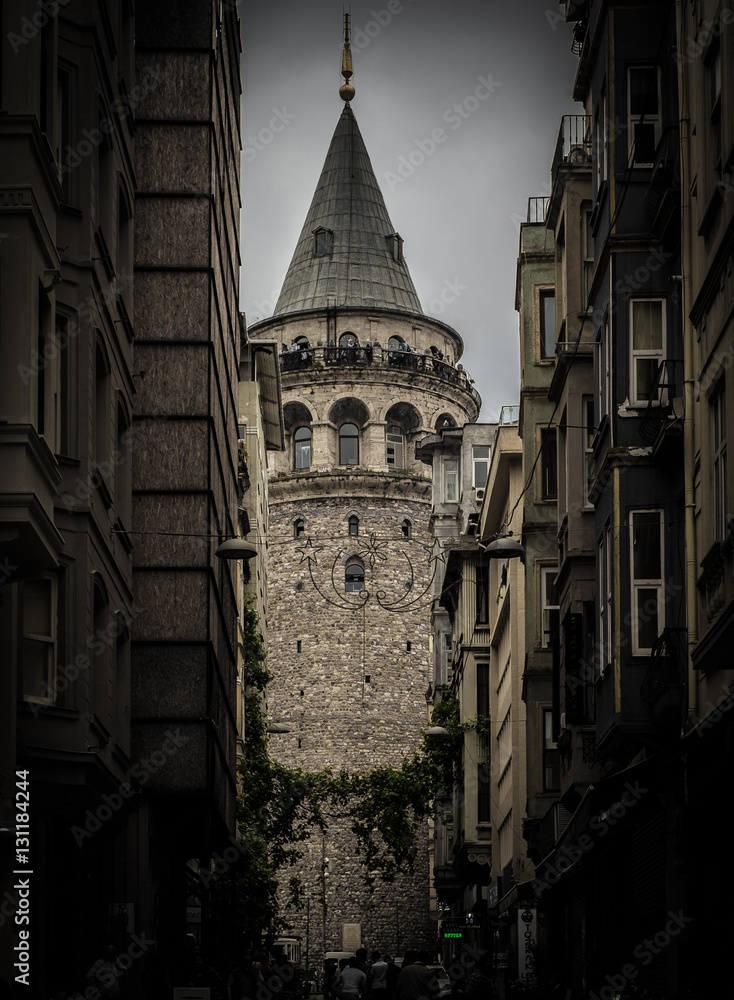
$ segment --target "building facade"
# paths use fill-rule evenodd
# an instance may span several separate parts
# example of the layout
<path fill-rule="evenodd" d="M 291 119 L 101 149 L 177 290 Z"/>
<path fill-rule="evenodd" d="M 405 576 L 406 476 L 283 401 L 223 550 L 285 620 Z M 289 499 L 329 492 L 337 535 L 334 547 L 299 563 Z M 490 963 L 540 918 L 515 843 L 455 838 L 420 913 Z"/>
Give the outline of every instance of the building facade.
<path fill-rule="evenodd" d="M 36 997 L 83 985 L 86 972 L 110 944 L 123 956 L 128 990 L 137 995 L 155 967 L 173 986 L 185 972 L 187 902 L 193 886 L 199 897 L 196 932 L 210 952 L 227 946 L 228 920 L 209 911 L 204 872 L 234 834 L 236 573 L 214 555 L 220 539 L 234 534 L 237 508 L 239 117 L 239 22 L 232 6 L 210 3 L 93 4 L 74 0 L 37 8 L 21 2 L 2 5 L 0 116 L 0 350 L 2 357 L 0 460 L 3 663 L 2 801 L 5 838 L 15 830 L 10 811 L 15 770 L 29 773 L 33 913 L 32 986 Z M 3 934 L 1 975 L 12 981 L 13 935 Z M 3 885 L 17 907 L 13 885 Z"/>

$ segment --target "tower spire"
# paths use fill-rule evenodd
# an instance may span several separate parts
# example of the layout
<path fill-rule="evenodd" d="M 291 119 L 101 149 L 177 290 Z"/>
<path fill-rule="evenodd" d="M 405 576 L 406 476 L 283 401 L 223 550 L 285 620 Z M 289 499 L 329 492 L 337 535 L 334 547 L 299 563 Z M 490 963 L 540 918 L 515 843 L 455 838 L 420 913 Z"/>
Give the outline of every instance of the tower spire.
<path fill-rule="evenodd" d="M 344 13 L 344 45 L 342 55 L 342 66 L 341 73 L 344 78 L 345 82 L 340 88 L 339 93 L 342 100 L 348 104 L 355 97 L 355 88 L 349 81 L 353 74 L 352 57 L 350 46 L 350 14 Z"/>

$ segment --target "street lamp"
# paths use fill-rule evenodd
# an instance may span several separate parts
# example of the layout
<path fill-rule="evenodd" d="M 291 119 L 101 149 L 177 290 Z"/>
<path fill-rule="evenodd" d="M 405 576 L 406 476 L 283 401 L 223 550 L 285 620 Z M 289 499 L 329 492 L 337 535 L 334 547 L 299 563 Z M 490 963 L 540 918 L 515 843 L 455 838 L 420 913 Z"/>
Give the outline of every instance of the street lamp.
<path fill-rule="evenodd" d="M 484 550 L 488 558 L 506 558 L 520 557 L 524 564 L 525 556 L 525 550 L 520 541 L 510 534 L 498 537 L 485 545 L 479 541 L 479 547 Z"/>
<path fill-rule="evenodd" d="M 218 558 L 225 560 L 239 560 L 237 559 L 249 560 L 253 558 L 257 555 L 257 549 L 252 544 L 241 538 L 235 537 L 226 540 L 216 549 L 215 554 Z"/>

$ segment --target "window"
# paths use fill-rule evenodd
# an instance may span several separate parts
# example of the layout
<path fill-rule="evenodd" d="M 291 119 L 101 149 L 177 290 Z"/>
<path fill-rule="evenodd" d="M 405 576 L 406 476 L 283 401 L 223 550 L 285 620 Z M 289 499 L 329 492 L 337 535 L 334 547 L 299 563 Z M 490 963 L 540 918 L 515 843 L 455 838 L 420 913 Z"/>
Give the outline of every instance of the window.
<path fill-rule="evenodd" d="M 348 534 L 351 536 L 358 536 L 359 532 L 359 518 L 355 515 L 351 515 L 348 519 Z"/>
<path fill-rule="evenodd" d="M 409 539 L 411 538 L 412 525 L 410 519 L 404 519 L 401 526 L 401 531 L 404 538 Z"/>
<path fill-rule="evenodd" d="M 558 613 L 559 607 L 559 598 L 555 580 L 558 570 L 557 566 L 541 566 L 540 571 L 540 614 L 541 629 L 540 644 L 542 648 L 549 648 L 551 635 L 551 617 L 553 612 Z"/>
<path fill-rule="evenodd" d="M 725 384 L 723 380 L 712 400 L 711 407 L 713 426 L 713 436 L 714 512 L 714 537 L 720 541 L 727 537 L 727 510 L 728 506 L 727 491 L 726 432 L 726 411 Z"/>
<path fill-rule="evenodd" d="M 583 443 L 583 477 L 584 481 L 583 488 L 583 502 L 586 507 L 590 504 L 589 495 L 594 473 L 593 462 L 593 444 L 595 433 L 594 408 L 594 400 L 592 396 L 583 395 L 582 399 Z"/>
<path fill-rule="evenodd" d="M 597 194 L 608 178 L 608 145 L 606 99 L 606 84 L 604 84 L 601 93 L 594 120 L 596 186 Z"/>
<path fill-rule="evenodd" d="M 358 465 L 359 461 L 359 431 L 356 425 L 350 423 L 346 423 L 341 426 L 339 430 L 339 465 Z"/>
<path fill-rule="evenodd" d="M 354 348 L 359 346 L 359 342 L 357 336 L 352 332 L 349 331 L 342 334 L 339 339 L 339 347 Z"/>
<path fill-rule="evenodd" d="M 95 460 L 98 467 L 109 457 L 109 393 L 110 373 L 105 353 L 99 338 L 96 343 L 95 360 Z"/>
<path fill-rule="evenodd" d="M 72 440 L 72 424 L 74 413 L 74 401 L 72 397 L 71 366 L 72 339 L 69 334 L 69 327 L 67 318 L 57 315 L 56 320 L 56 343 L 59 361 L 59 454 L 73 456 L 76 450 Z"/>
<path fill-rule="evenodd" d="M 476 564 L 476 625 L 489 625 L 489 562 L 488 557 L 484 556 L 478 558 Z"/>
<path fill-rule="evenodd" d="M 348 593 L 359 593 L 364 590 L 364 568 L 360 562 L 353 562 L 346 567 L 345 574 L 345 591 Z"/>
<path fill-rule="evenodd" d="M 477 714 L 481 716 L 489 716 L 489 663 L 485 662 L 477 662 Z"/>
<path fill-rule="evenodd" d="M 388 349 L 391 351 L 396 351 L 403 350 L 404 343 L 403 339 L 395 336 L 391 336 L 388 341 Z"/>
<path fill-rule="evenodd" d="M 296 347 L 301 350 L 308 350 L 310 346 L 308 338 L 304 336 L 299 336 L 292 342 Z"/>
<path fill-rule="evenodd" d="M 713 164 L 716 173 L 720 178 L 722 167 L 722 140 L 721 117 L 721 53 L 720 38 L 717 36 L 710 46 L 706 63 L 708 96 L 709 114 L 711 125 Z M 720 24 L 714 26 L 720 29 Z"/>
<path fill-rule="evenodd" d="M 558 492 L 557 453 L 557 437 L 555 428 L 542 428 L 540 434 L 541 464 L 541 499 L 546 501 L 557 500 Z"/>
<path fill-rule="evenodd" d="M 553 738 L 553 710 L 547 707 L 543 712 L 543 792 L 560 791 L 560 757 L 556 742 Z"/>
<path fill-rule="evenodd" d="M 611 525 L 607 523 L 598 543 L 598 557 L 597 562 L 598 572 L 599 616 L 599 646 L 598 665 L 600 673 L 613 662 L 612 634 L 613 596 L 612 591 L 613 569 L 612 564 L 613 556 L 611 544 Z"/>
<path fill-rule="evenodd" d="M 132 495 L 131 456 L 130 437 L 131 421 L 122 395 L 118 393 L 117 412 L 116 441 L 116 512 L 124 527 L 131 527 Z"/>
<path fill-rule="evenodd" d="M 597 397 L 599 401 L 599 419 L 597 423 L 601 422 L 602 418 L 611 414 L 612 396 L 612 355 L 608 316 L 605 316 L 604 322 L 598 330 L 596 340 L 596 357 Z"/>
<path fill-rule="evenodd" d="M 23 698 L 48 704 L 53 702 L 57 617 L 56 608 L 55 582 L 51 577 L 37 580 L 29 580 L 23 584 L 22 607 L 22 676 Z"/>
<path fill-rule="evenodd" d="M 320 227 L 314 231 L 314 256 L 322 256 L 331 255 L 333 251 L 333 231 Z"/>
<path fill-rule="evenodd" d="M 304 536 L 305 532 L 305 522 L 302 518 L 298 518 L 294 523 L 294 538 L 298 539 Z"/>
<path fill-rule="evenodd" d="M 294 433 L 294 465 L 296 470 L 305 469 L 310 468 L 311 460 L 312 433 L 310 428 L 306 427 L 301 427 Z"/>
<path fill-rule="evenodd" d="M 660 299 L 633 299 L 630 304 L 631 312 L 631 379 L 630 394 L 631 402 L 638 404 L 646 402 L 651 399 L 659 368 L 664 356 L 664 301 Z"/>
<path fill-rule="evenodd" d="M 399 469 L 404 468 L 404 455 L 405 451 L 404 446 L 405 438 L 400 427 L 396 425 L 392 425 L 387 428 L 386 439 L 386 461 L 388 466 Z"/>
<path fill-rule="evenodd" d="M 458 502 L 458 472 L 459 464 L 457 459 L 444 459 L 444 482 L 445 500 L 448 502 Z"/>
<path fill-rule="evenodd" d="M 648 655 L 664 624 L 663 591 L 663 538 L 662 534 L 663 522 L 662 510 L 631 511 L 630 519 L 632 614 L 632 655 Z"/>
<path fill-rule="evenodd" d="M 660 136 L 660 89 L 659 70 L 657 66 L 629 67 L 628 72 L 628 141 L 630 145 L 628 159 L 634 166 L 652 166 L 655 160 L 655 152 Z"/>
<path fill-rule="evenodd" d="M 395 262 L 403 262 L 403 244 L 404 242 L 398 233 L 387 235 L 386 239 L 388 251 Z"/>
<path fill-rule="evenodd" d="M 472 447 L 472 461 L 473 465 L 472 474 L 472 484 L 475 489 L 481 489 L 485 488 L 488 478 L 490 455 L 490 446 L 478 446 L 476 445 Z"/>
<path fill-rule="evenodd" d="M 540 357 L 544 360 L 555 359 L 555 290 L 544 290 L 539 292 L 540 349 Z"/>

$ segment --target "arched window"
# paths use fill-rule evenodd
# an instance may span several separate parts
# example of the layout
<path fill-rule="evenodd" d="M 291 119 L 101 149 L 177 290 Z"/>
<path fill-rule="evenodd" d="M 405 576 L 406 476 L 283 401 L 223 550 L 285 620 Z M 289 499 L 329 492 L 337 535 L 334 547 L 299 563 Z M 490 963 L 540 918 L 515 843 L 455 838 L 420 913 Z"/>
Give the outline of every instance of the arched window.
<path fill-rule="evenodd" d="M 310 468 L 311 462 L 311 455 L 312 433 L 310 427 L 301 427 L 294 433 L 294 466 L 296 470 Z"/>
<path fill-rule="evenodd" d="M 359 518 L 355 515 L 351 515 L 348 519 L 348 534 L 351 536 L 358 536 L 359 532 Z"/>
<path fill-rule="evenodd" d="M 412 526 L 410 520 L 406 518 L 403 521 L 401 527 L 403 537 L 410 540 L 411 534 L 411 530 Z"/>
<path fill-rule="evenodd" d="M 359 342 L 357 336 L 352 332 L 349 331 L 342 334 L 339 339 L 339 346 L 348 348 L 359 347 Z"/>
<path fill-rule="evenodd" d="M 344 423 L 339 429 L 339 465 L 359 465 L 359 431 L 357 426 L 351 423 Z"/>
<path fill-rule="evenodd" d="M 388 345 L 388 349 L 392 351 L 403 350 L 404 339 L 394 336 L 389 338 Z"/>
<path fill-rule="evenodd" d="M 388 466 L 399 469 L 404 468 L 405 462 L 405 437 L 401 428 L 396 425 L 391 425 L 387 427 L 386 438 L 386 461 Z"/>
<path fill-rule="evenodd" d="M 305 530 L 305 522 L 301 517 L 294 522 L 294 538 L 300 538 L 304 536 Z"/>
<path fill-rule="evenodd" d="M 304 336 L 298 336 L 293 342 L 295 346 L 302 350 L 307 350 L 310 346 L 308 338 Z"/>
<path fill-rule="evenodd" d="M 360 562 L 356 561 L 347 565 L 345 572 L 345 589 L 346 593 L 360 593 L 364 588 L 364 568 Z"/>

